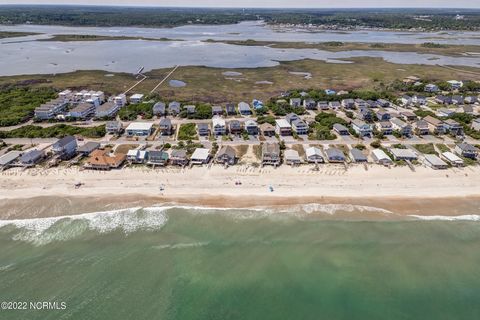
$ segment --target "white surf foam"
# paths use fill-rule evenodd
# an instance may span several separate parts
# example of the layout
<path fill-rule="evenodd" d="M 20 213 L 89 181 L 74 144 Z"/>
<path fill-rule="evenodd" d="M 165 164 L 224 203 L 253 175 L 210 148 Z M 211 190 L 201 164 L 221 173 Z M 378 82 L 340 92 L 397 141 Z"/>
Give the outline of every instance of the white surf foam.
<path fill-rule="evenodd" d="M 152 247 L 155 249 L 184 249 L 201 247 L 206 246 L 210 243 L 208 242 L 193 242 L 191 243 L 185 243 L 167 244 L 159 245 Z"/>
<path fill-rule="evenodd" d="M 419 220 L 430 221 L 480 221 L 480 215 L 469 215 L 449 216 L 443 216 L 437 215 L 431 216 L 411 215 L 408 216 Z"/>
<path fill-rule="evenodd" d="M 34 243 L 40 245 L 55 241 L 67 240 L 77 236 L 88 230 L 96 231 L 100 233 L 110 232 L 116 230 L 122 230 L 127 234 L 139 230 L 156 230 L 165 225 L 168 219 L 164 209 L 158 208 L 149 208 L 149 210 L 141 210 L 141 207 L 101 212 L 96 212 L 76 215 L 29 219 L 5 220 L 0 220 L 0 228 L 9 226 L 13 226 L 19 229 L 13 235 L 13 240 L 20 240 Z"/>

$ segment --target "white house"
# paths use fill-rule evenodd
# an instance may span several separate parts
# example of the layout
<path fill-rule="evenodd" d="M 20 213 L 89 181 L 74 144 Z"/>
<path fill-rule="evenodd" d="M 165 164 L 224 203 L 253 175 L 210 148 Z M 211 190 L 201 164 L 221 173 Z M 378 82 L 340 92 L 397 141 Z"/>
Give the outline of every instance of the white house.
<path fill-rule="evenodd" d="M 129 98 L 131 104 L 137 104 L 141 102 L 143 100 L 144 96 L 143 94 L 138 94 L 138 93 L 136 94 L 132 94 L 134 95 L 130 96 L 130 100 Z"/>
<path fill-rule="evenodd" d="M 360 137 L 369 136 L 372 134 L 372 128 L 368 123 L 367 125 L 364 121 L 357 119 L 356 119 L 352 121 L 352 127 L 353 129 Z"/>
<path fill-rule="evenodd" d="M 212 119 L 212 124 L 213 134 L 216 136 L 225 135 L 226 133 L 226 123 L 224 119 L 218 116 L 214 116 Z"/>
<path fill-rule="evenodd" d="M 153 128 L 153 124 L 151 123 L 137 122 L 132 122 L 125 130 L 128 136 L 149 136 L 152 132 Z"/>

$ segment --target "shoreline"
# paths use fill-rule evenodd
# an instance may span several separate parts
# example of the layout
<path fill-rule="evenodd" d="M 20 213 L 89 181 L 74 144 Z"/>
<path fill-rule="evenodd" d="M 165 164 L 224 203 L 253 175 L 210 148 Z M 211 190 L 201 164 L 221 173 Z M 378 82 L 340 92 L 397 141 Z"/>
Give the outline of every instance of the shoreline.
<path fill-rule="evenodd" d="M 385 168 L 378 166 L 369 166 L 367 172 L 363 166 L 352 166 L 346 171 L 340 167 L 324 167 L 317 171 L 311 170 L 310 166 L 271 168 L 255 168 L 247 166 L 237 166 L 226 169 L 219 166 L 185 169 L 156 169 L 128 168 L 111 172 L 81 171 L 76 168 L 69 168 L 17 170 L 8 170 L 0 174 L 0 219 L 34 218 L 138 207 L 147 207 L 159 205 L 172 205 L 239 209 L 256 207 L 269 208 L 315 204 L 324 205 L 359 206 L 384 209 L 398 216 L 417 215 L 440 215 L 451 216 L 480 214 L 480 168 L 451 169 L 443 171 L 435 171 L 420 166 L 414 173 L 405 167 Z M 74 184 L 80 182 L 84 185 L 75 190 Z M 235 181 L 241 181 L 242 185 L 236 185 Z"/>

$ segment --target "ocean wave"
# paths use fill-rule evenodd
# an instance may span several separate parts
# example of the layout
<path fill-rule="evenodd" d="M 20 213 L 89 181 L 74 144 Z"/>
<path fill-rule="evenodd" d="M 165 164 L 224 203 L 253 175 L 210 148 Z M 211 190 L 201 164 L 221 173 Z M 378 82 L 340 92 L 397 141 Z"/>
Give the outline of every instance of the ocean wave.
<path fill-rule="evenodd" d="M 104 233 L 110 232 L 116 230 L 123 230 L 126 234 L 134 232 L 138 230 L 157 230 L 166 224 L 168 217 L 161 208 L 150 208 L 148 211 L 138 207 L 136 208 L 88 213 L 76 215 L 28 219 L 6 220 L 0 220 L 0 228 L 9 227 L 15 228 L 12 239 L 30 242 L 37 245 L 41 245 L 49 243 L 53 241 L 63 241 L 71 239 L 80 235 L 88 230 Z"/>
<path fill-rule="evenodd" d="M 408 216 L 419 220 L 430 221 L 480 221 L 480 215 L 469 215 L 449 216 L 444 216 L 438 215 L 428 216 L 414 215 L 410 215 Z"/>

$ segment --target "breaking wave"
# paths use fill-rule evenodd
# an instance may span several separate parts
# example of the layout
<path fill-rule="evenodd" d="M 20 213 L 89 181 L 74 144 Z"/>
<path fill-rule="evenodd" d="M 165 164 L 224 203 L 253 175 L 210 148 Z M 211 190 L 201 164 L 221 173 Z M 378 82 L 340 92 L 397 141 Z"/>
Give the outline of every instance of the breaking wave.
<path fill-rule="evenodd" d="M 0 220 L 0 228 L 12 228 L 13 234 L 12 239 L 30 242 L 36 245 L 41 245 L 49 243 L 53 241 L 64 241 L 76 237 L 89 230 L 101 233 L 105 233 L 117 230 L 123 230 L 126 234 L 134 232 L 138 230 L 144 230 L 148 231 L 160 229 L 167 222 L 168 218 L 161 208 L 150 208 L 150 210 L 144 210 L 141 208 L 131 208 L 128 209 L 89 213 L 77 215 L 40 218 L 11 220 Z"/>
<path fill-rule="evenodd" d="M 126 209 L 88 213 L 76 215 L 28 219 L 6 220 L 0 220 L 0 229 L 11 233 L 13 240 L 25 241 L 37 245 L 41 245 L 56 241 L 65 241 L 79 236 L 88 231 L 95 231 L 99 233 L 107 233 L 117 230 L 121 230 L 127 234 L 137 231 L 153 231 L 161 229 L 168 222 L 168 215 L 180 211 L 195 215 L 204 215 L 219 214 L 235 220 L 254 219 L 264 219 L 279 220 L 292 218 L 301 219 L 309 217 L 315 214 L 332 215 L 342 212 L 353 213 L 363 213 L 367 212 L 386 215 L 393 212 L 380 208 L 356 205 L 311 203 L 301 205 L 270 207 L 256 207 L 239 209 L 215 207 L 171 205 L 166 204 L 158 206 L 144 208 L 138 207 Z M 180 249 L 184 246 L 188 247 L 192 244 L 175 244 L 164 248 Z"/>
<path fill-rule="evenodd" d="M 432 216 L 411 215 L 408 216 L 419 220 L 430 221 L 480 221 L 480 215 L 469 215 L 449 216 L 440 216 L 438 215 Z"/>

